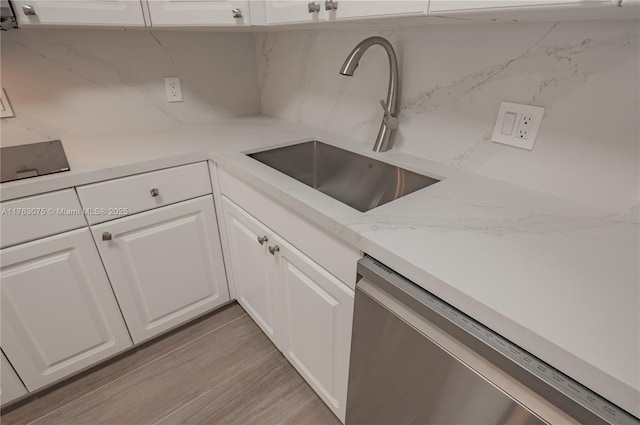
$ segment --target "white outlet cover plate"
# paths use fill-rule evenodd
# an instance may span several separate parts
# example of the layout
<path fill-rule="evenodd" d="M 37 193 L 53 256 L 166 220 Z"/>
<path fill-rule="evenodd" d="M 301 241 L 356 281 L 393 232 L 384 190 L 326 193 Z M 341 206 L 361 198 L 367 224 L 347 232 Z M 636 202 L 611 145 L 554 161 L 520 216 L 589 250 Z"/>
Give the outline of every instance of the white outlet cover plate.
<path fill-rule="evenodd" d="M 496 121 L 492 137 L 492 141 L 517 147 L 523 149 L 532 150 L 534 145 L 541 122 L 545 111 L 545 107 L 541 107 L 505 102 L 501 102 Z M 528 134 L 526 139 L 517 137 L 518 129 L 521 124 L 523 114 L 531 115 L 532 120 Z M 513 126 L 508 125 L 513 120 Z M 513 116 L 515 113 L 515 120 Z"/>
<path fill-rule="evenodd" d="M 183 100 L 180 81 L 179 77 L 165 77 L 165 87 L 166 91 L 167 101 L 171 103 L 178 102 L 182 102 Z M 176 88 L 174 96 L 172 92 L 171 84 L 174 84 Z"/>

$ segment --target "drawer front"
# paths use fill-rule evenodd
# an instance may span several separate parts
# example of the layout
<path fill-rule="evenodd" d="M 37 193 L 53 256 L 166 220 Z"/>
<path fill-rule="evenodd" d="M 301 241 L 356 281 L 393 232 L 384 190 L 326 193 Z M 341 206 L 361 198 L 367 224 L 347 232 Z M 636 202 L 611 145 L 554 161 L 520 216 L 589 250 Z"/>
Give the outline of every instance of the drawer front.
<path fill-rule="evenodd" d="M 73 189 L 58 191 L 2 203 L 1 232 L 0 243 L 3 248 L 9 246 L 64 232 L 70 230 L 82 227 L 87 225 L 78 199 Z"/>
<path fill-rule="evenodd" d="M 132 176 L 79 187 L 77 190 L 89 224 L 95 224 L 132 214 L 212 193 L 207 164 L 202 162 Z"/>

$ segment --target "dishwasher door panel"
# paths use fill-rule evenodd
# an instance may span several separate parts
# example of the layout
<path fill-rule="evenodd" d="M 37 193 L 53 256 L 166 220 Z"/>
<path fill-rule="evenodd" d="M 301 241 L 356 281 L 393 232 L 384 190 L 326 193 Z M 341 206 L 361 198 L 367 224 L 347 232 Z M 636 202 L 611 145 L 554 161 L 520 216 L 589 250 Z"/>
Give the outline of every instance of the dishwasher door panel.
<path fill-rule="evenodd" d="M 356 296 L 346 421 L 346 425 L 373 424 L 449 424 L 453 425 L 472 424 L 518 424 L 529 425 L 546 423 L 413 327 L 373 299 L 357 287 Z"/>

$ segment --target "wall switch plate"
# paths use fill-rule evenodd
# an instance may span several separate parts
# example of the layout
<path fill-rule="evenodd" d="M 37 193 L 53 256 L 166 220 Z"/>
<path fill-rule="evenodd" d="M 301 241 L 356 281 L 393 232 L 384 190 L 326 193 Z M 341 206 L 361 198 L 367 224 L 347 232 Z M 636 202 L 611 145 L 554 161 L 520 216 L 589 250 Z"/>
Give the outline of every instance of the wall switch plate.
<path fill-rule="evenodd" d="M 165 84 L 167 100 L 169 102 L 183 102 L 180 80 L 178 77 L 165 77 Z"/>
<path fill-rule="evenodd" d="M 518 104 L 506 102 L 501 103 L 492 137 L 492 141 L 525 149 L 532 150 L 545 111 L 545 107 Z"/>

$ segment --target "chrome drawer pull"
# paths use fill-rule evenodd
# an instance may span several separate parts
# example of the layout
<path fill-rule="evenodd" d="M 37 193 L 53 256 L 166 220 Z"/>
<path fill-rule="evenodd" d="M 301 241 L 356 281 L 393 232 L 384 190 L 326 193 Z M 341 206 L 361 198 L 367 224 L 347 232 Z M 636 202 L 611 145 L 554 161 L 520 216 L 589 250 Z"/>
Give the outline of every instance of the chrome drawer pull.
<path fill-rule="evenodd" d="M 35 16 L 36 14 L 35 8 L 31 5 L 23 5 L 22 8 L 24 14 L 28 16 Z"/>

